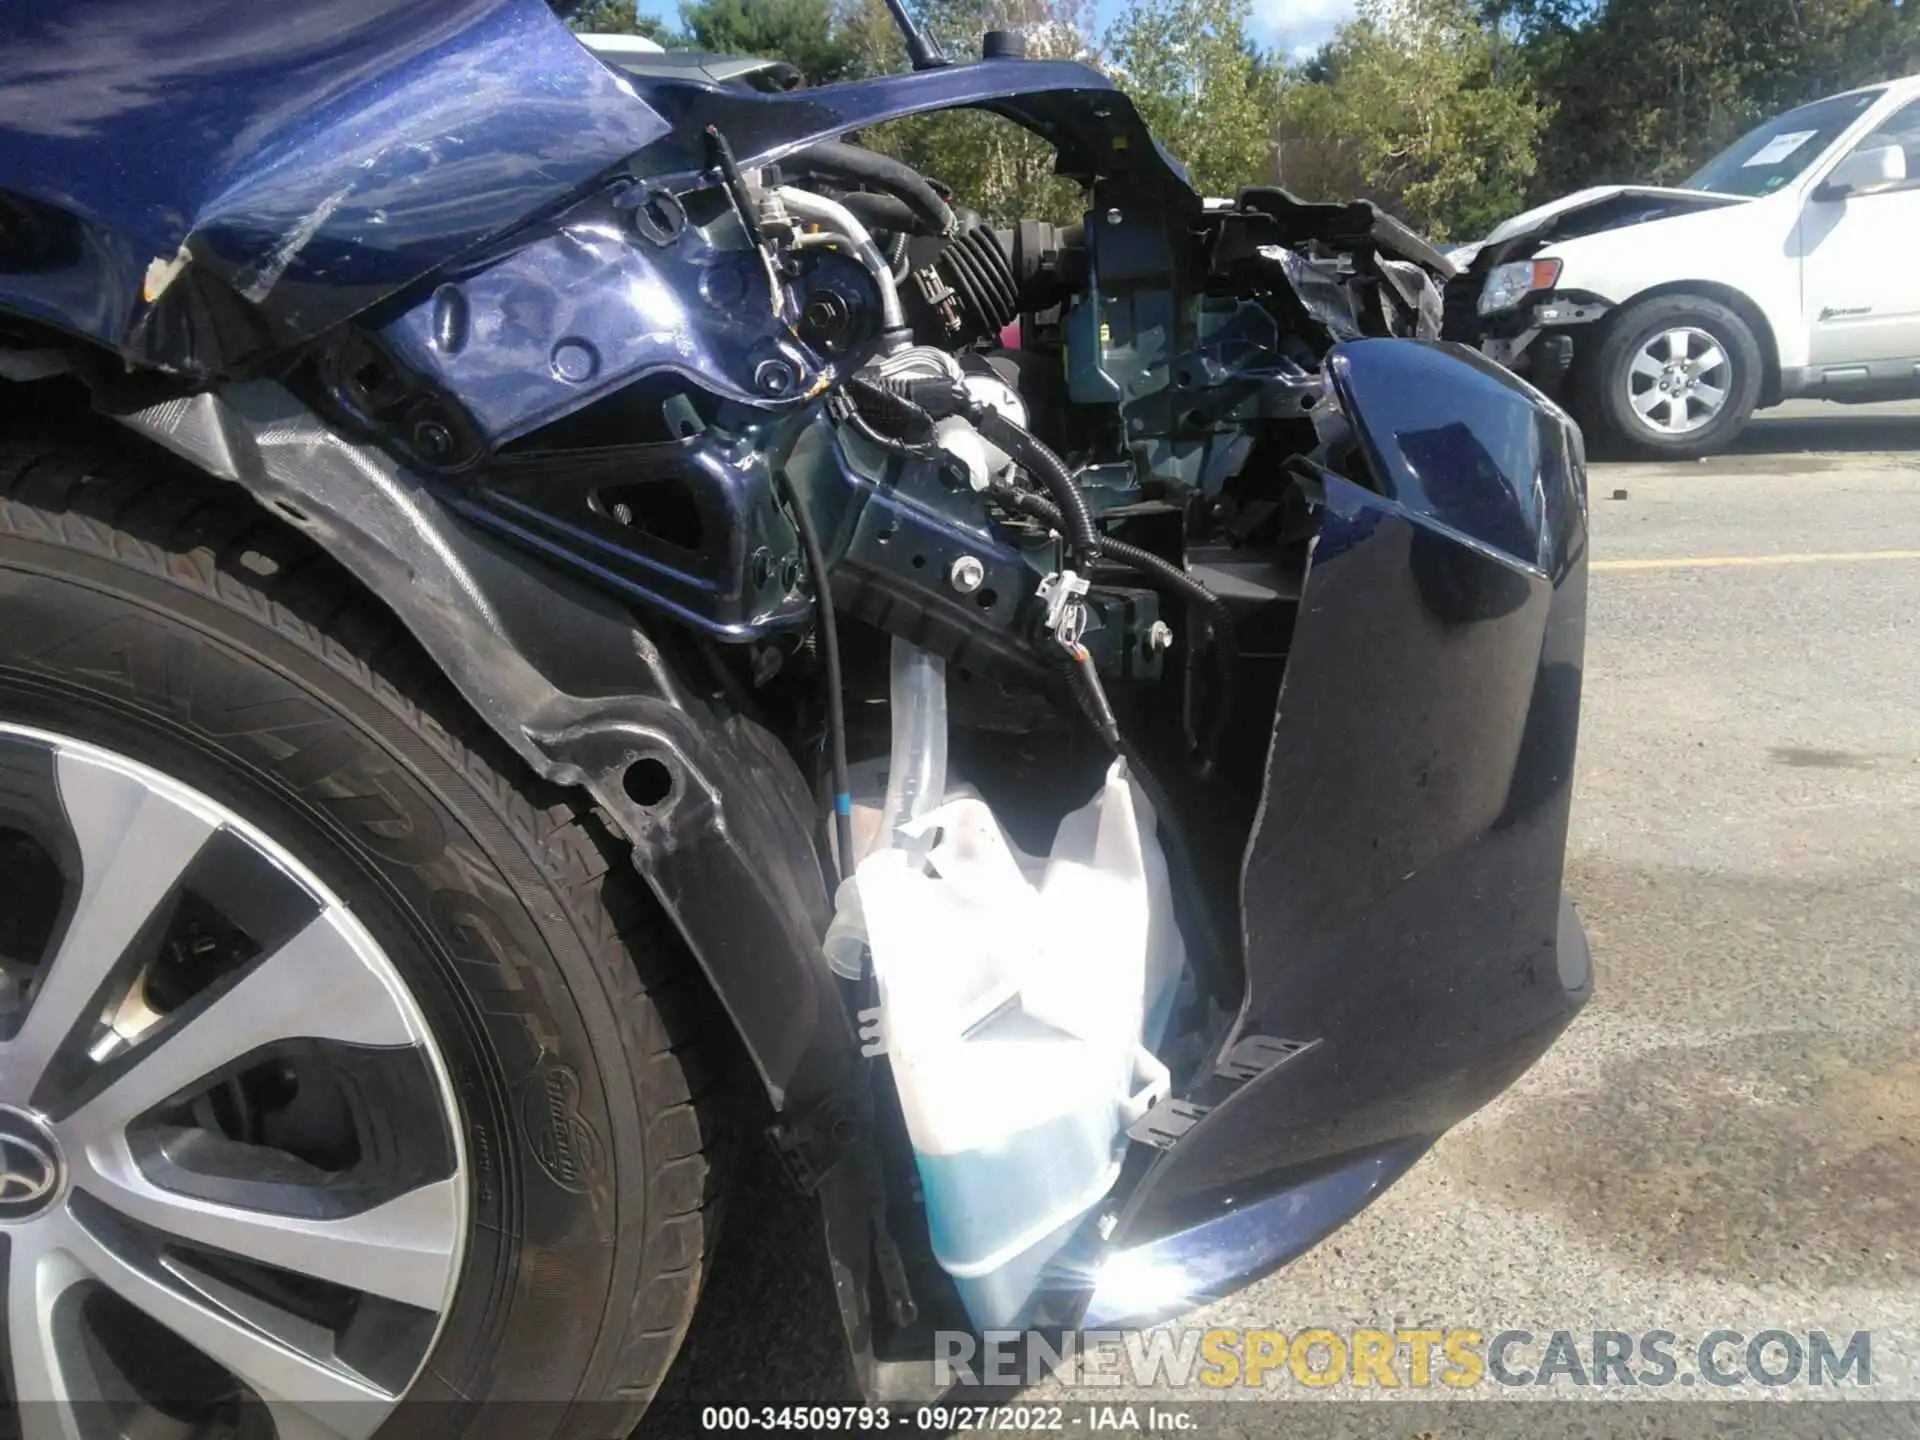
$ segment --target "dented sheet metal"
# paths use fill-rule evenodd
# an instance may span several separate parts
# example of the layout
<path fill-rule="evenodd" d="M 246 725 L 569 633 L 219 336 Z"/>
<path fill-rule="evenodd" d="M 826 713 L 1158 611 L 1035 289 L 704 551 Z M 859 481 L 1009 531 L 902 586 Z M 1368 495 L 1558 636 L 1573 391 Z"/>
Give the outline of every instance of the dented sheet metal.
<path fill-rule="evenodd" d="M 274 6 L 224 0 L 189 7 L 132 0 L 75 0 L 11 18 L 0 47 L 0 201 L 15 197 L 30 217 L 33 257 L 0 265 L 0 303 L 126 351 L 131 359 L 191 372 L 225 369 L 258 347 L 312 336 L 532 214 L 560 202 L 665 131 L 667 123 L 534 0 L 349 0 L 321 5 Z M 121 160 L 111 168 L 96 163 L 104 141 Z"/>

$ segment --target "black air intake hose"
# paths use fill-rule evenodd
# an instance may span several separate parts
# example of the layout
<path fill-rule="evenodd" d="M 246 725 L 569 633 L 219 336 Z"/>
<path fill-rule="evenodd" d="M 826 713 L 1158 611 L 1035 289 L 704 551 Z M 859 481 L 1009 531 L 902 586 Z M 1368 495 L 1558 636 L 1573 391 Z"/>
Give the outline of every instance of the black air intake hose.
<path fill-rule="evenodd" d="M 964 229 L 940 258 L 939 266 L 984 338 L 995 338 L 1003 327 L 1017 318 L 1020 307 L 1019 287 L 1010 260 L 994 231 L 978 222 Z"/>
<path fill-rule="evenodd" d="M 995 231 L 970 212 L 963 212 L 951 243 L 930 260 L 911 271 L 902 291 L 902 301 L 918 338 L 947 348 L 981 340 L 996 341 L 1003 328 L 1017 318 L 1022 308 L 1021 287 L 1006 245 Z"/>
<path fill-rule="evenodd" d="M 899 161 L 866 148 L 841 142 L 826 142 L 803 149 L 781 160 L 782 171 L 821 174 L 867 186 L 898 198 L 918 223 L 915 227 L 932 236 L 951 235 L 956 225 L 953 211 L 921 174 Z"/>

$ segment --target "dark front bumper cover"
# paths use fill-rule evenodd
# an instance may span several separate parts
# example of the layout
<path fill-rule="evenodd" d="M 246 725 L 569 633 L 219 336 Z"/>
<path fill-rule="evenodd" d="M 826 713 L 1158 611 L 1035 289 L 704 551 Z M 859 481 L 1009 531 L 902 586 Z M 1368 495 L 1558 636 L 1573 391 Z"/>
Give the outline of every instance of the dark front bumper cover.
<path fill-rule="evenodd" d="M 1329 363 L 1364 465 L 1348 467 L 1366 485 L 1331 479 L 1272 734 L 1264 796 L 1243 864 L 1246 996 L 1220 1056 L 1250 1036 L 1313 1043 L 1249 1080 L 1214 1071 L 1188 1091 L 1205 1115 L 1156 1160 L 1133 1192 L 1094 1285 L 1087 1324 L 1147 1320 L 1220 1295 L 1281 1265 L 1362 1208 L 1449 1127 L 1504 1089 L 1541 1054 L 1585 1002 L 1590 980 L 1585 940 L 1561 889 L 1580 692 L 1585 602 L 1586 499 L 1579 431 L 1498 366 L 1461 346 L 1373 340 L 1338 347 Z"/>

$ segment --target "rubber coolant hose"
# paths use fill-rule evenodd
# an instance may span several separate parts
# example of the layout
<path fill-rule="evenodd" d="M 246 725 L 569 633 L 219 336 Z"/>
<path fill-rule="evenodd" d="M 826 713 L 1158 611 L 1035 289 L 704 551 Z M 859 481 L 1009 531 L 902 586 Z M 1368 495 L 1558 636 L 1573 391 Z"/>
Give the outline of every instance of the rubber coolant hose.
<path fill-rule="evenodd" d="M 942 237 L 954 233 L 955 219 L 951 208 L 920 173 L 899 161 L 866 148 L 841 142 L 826 142 L 805 148 L 781 160 L 783 170 L 794 172 L 810 171 L 853 180 L 898 197 L 916 217 L 925 233 Z"/>
<path fill-rule="evenodd" d="M 869 192 L 850 192 L 839 196 L 839 202 L 872 231 L 884 231 L 903 236 L 922 231 L 924 222 L 906 203 L 894 195 Z"/>

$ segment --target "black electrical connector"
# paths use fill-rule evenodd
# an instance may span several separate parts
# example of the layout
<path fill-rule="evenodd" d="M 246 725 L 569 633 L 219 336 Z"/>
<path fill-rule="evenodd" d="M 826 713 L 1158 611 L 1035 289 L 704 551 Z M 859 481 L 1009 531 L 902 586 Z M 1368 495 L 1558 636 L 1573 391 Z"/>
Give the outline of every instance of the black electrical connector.
<path fill-rule="evenodd" d="M 1203 773 L 1211 769 L 1220 749 L 1230 719 L 1239 661 L 1237 632 L 1228 606 L 1201 582 L 1158 554 L 1102 534 L 1096 535 L 1095 552 L 1099 557 L 1130 568 L 1161 581 L 1164 587 L 1177 590 L 1202 608 L 1202 617 L 1208 631 L 1218 693 L 1213 718 L 1201 747 L 1200 764 Z M 989 495 L 1008 510 L 1039 520 L 1064 533 L 1066 522 L 1060 509 L 1041 497 L 1007 484 L 997 484 L 989 488 Z"/>
<path fill-rule="evenodd" d="M 994 409 L 974 402 L 961 384 L 940 376 L 892 377 L 883 381 L 856 375 L 847 380 L 845 390 L 856 405 L 864 405 L 896 433 L 910 430 L 931 441 L 935 419 L 964 412 L 982 437 L 999 447 L 1048 489 L 1052 502 L 1003 482 L 990 487 L 989 494 L 1010 510 L 1043 520 L 1066 537 L 1070 561 L 1080 565 L 1097 557 L 1134 570 L 1180 593 L 1199 606 L 1209 635 L 1217 689 L 1213 717 L 1199 748 L 1199 769 L 1209 773 L 1218 755 L 1230 720 L 1239 662 L 1237 634 L 1229 608 L 1199 580 L 1157 554 L 1108 536 L 1098 529 L 1083 491 L 1062 459 L 1035 436 Z"/>

